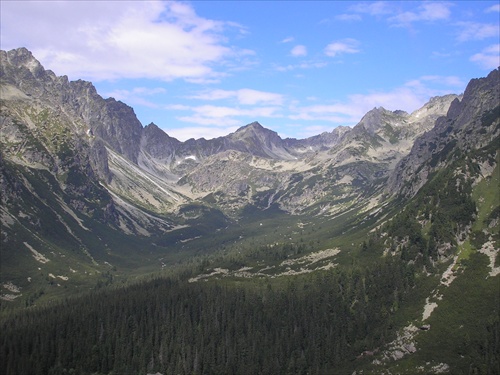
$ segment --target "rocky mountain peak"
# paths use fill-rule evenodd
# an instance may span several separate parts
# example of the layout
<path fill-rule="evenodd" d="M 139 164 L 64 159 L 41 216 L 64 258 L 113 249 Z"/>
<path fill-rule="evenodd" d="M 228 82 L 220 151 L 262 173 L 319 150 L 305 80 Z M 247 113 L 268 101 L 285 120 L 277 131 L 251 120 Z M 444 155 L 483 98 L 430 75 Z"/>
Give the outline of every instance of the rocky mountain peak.
<path fill-rule="evenodd" d="M 141 145 L 142 149 L 150 154 L 154 157 L 158 159 L 164 159 L 168 157 L 174 153 L 181 143 L 175 138 L 171 137 L 155 124 L 151 122 L 149 125 L 145 126 L 142 132 Z"/>
<path fill-rule="evenodd" d="M 35 76 L 39 75 L 40 72 L 44 71 L 42 65 L 35 58 L 31 52 L 25 48 L 21 48 L 17 49 L 11 50 L 7 52 L 2 51 L 2 60 L 5 59 L 8 64 L 11 65 L 17 66 L 21 68 L 25 68 L 31 72 Z M 2 62 L 2 68 L 4 65 Z"/>
<path fill-rule="evenodd" d="M 268 137 L 279 138 L 276 132 L 273 131 L 264 127 L 259 123 L 259 122 L 255 121 L 251 123 L 240 128 L 230 136 L 234 138 L 257 137 L 262 139 Z"/>
<path fill-rule="evenodd" d="M 461 153 L 469 153 L 495 141 L 500 133 L 499 119 L 500 107 L 500 74 L 498 69 L 491 72 L 487 77 L 471 80 L 462 96 L 451 95 L 431 100 L 419 113 L 430 111 L 432 115 L 426 117 L 434 118 L 433 127 L 415 140 L 410 153 L 399 162 L 388 182 L 389 190 L 408 197 L 415 195 L 418 191 L 428 180 L 433 171 L 446 165 L 449 161 L 449 157 L 454 149 Z M 445 109 L 447 104 L 449 108 L 445 116 L 439 116 L 433 113 L 433 108 Z"/>
<path fill-rule="evenodd" d="M 373 135 L 382 127 L 387 123 L 390 123 L 397 126 L 407 115 L 405 111 L 389 111 L 382 107 L 376 107 L 371 110 L 365 114 L 358 124 L 355 127 L 358 131 L 360 127 L 365 130 L 372 135 Z"/>
<path fill-rule="evenodd" d="M 252 122 L 224 138 L 226 143 L 230 149 L 232 149 L 243 152 L 247 152 L 253 155 L 267 158 L 288 159 L 293 159 L 294 157 L 290 155 L 282 139 L 275 131 L 265 128 L 259 122 Z"/>
<path fill-rule="evenodd" d="M 431 116 L 434 121 L 437 117 L 444 116 L 447 112 L 452 102 L 456 99 L 460 100 L 461 96 L 453 94 L 448 95 L 431 97 L 429 101 L 422 107 L 418 109 L 411 113 L 410 118 L 413 121 L 417 121 L 421 120 L 425 117 Z"/>

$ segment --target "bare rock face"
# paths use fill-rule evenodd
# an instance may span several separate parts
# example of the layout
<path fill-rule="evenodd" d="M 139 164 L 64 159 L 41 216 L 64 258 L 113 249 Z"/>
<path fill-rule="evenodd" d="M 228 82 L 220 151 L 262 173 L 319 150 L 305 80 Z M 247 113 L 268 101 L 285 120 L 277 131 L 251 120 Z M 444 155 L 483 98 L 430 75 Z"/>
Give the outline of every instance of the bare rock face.
<path fill-rule="evenodd" d="M 444 166 L 448 157 L 455 149 L 465 153 L 484 147 L 494 141 L 500 133 L 500 98 L 499 71 L 497 68 L 484 78 L 470 80 L 462 98 L 456 98 L 452 101 L 446 116 L 437 118 L 434 127 L 417 138 L 409 154 L 401 160 L 388 181 L 388 191 L 408 197 L 415 195 L 428 179 L 432 172 Z"/>
<path fill-rule="evenodd" d="M 50 107 L 70 117 L 69 125 L 76 134 L 80 136 L 89 132 L 99 137 L 108 145 L 116 151 L 125 155 L 132 161 L 136 161 L 139 150 L 142 126 L 136 117 L 132 108 L 111 98 L 106 100 L 98 95 L 94 86 L 90 82 L 80 81 L 69 82 L 66 76 L 58 77 L 50 70 L 45 70 L 27 49 L 21 48 L 6 52 L 1 50 L 1 62 L 0 79 L 4 87 L 11 90 L 17 90 L 23 93 L 35 103 Z"/>
<path fill-rule="evenodd" d="M 114 195 L 161 215 L 174 215 L 185 203 L 201 202 L 235 216 L 244 206 L 253 205 L 265 210 L 272 204 L 289 213 L 333 214 L 352 205 L 365 205 L 368 199 L 379 201 L 383 191 L 411 196 L 426 182 L 429 175 L 440 161 L 438 156 L 455 142 L 465 149 L 487 143 L 498 131 L 495 118 L 495 104 L 498 100 L 498 69 L 487 78 L 471 81 L 463 97 L 452 95 L 432 98 L 421 108 L 412 113 L 375 108 L 367 113 L 354 128 L 342 127 L 305 139 L 283 139 L 276 133 L 255 122 L 242 127 L 232 134 L 214 139 L 192 139 L 182 142 L 169 136 L 154 123 L 143 127 L 130 107 L 112 98 L 106 99 L 99 96 L 92 84 L 81 80 L 71 82 L 43 68 L 27 49 L 22 49 L 1 52 L 0 77 L 3 103 L 1 130 L 6 152 L 5 157 L 10 162 L 46 168 L 68 186 L 66 175 L 75 169 L 92 186 L 104 186 Z M 77 178 L 70 190 L 83 195 L 86 189 L 76 186 L 84 180 Z"/>

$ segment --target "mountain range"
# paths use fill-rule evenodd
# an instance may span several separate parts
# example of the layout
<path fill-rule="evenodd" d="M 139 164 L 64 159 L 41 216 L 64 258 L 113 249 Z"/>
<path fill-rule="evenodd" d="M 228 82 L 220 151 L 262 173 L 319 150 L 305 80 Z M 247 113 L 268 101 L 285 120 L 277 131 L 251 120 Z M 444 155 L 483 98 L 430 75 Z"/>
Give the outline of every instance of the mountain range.
<path fill-rule="evenodd" d="M 463 94 L 434 97 L 413 113 L 373 108 L 353 127 L 342 127 L 305 139 L 284 138 L 255 121 L 228 135 L 212 139 L 192 139 L 182 142 L 168 135 L 154 123 L 143 127 L 131 107 L 112 98 L 103 99 L 90 82 L 69 80 L 45 69 L 26 48 L 0 52 L 0 77 L 1 111 L 0 115 L 1 237 L 1 306 L 28 305 L 62 294 L 61 288 L 76 291 L 120 279 L 124 283 L 135 277 L 174 266 L 196 256 L 216 255 L 222 265 L 234 251 L 247 251 L 239 245 L 258 247 L 275 243 L 311 243 L 311 251 L 334 245 L 344 255 L 369 243 L 375 232 L 383 254 L 408 254 L 415 239 L 415 254 L 405 260 L 430 259 L 421 266 L 456 265 L 463 243 L 471 243 L 491 259 L 490 266 L 493 277 L 498 267 L 498 175 L 500 123 L 500 73 L 497 68 L 484 78 L 472 79 Z M 427 242 L 431 236 L 434 243 L 419 254 L 418 241 L 411 236 L 418 231 Z M 435 210 L 453 198 L 457 212 L 452 216 Z M 218 274 L 200 268 L 198 276 L 205 279 Z M 401 232 L 405 224 L 414 229 Z"/>

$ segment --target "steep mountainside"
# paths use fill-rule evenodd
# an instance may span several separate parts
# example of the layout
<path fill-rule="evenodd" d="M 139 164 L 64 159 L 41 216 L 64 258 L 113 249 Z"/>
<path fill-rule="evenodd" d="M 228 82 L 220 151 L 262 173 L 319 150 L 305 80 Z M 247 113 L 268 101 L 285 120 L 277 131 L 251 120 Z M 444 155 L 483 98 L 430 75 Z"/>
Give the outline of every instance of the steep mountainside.
<path fill-rule="evenodd" d="M 500 73 L 497 68 L 486 77 L 472 80 L 463 95 L 437 96 L 411 114 L 374 107 L 353 128 L 343 127 L 306 139 L 285 139 L 255 121 L 222 138 L 181 141 L 171 137 L 153 123 L 143 127 L 127 104 L 99 96 L 91 82 L 71 81 L 43 68 L 27 49 L 0 51 L 0 191 L 1 195 L 0 278 L 0 360 L 6 373 L 173 373 L 243 373 L 252 367 L 254 373 L 441 373 L 493 373 L 500 363 L 498 333 L 500 250 Z M 83 294 L 81 298 L 55 305 L 63 296 Z M 144 282 L 144 276 L 154 274 L 161 278 Z M 8 311 L 30 306 L 26 314 Z M 116 288 L 88 294 L 111 284 Z"/>
<path fill-rule="evenodd" d="M 456 99 L 451 104 L 447 116 L 437 120 L 435 126 L 418 139 L 413 146 L 410 154 L 401 160 L 389 182 L 389 189 L 403 195 L 410 196 L 415 194 L 433 172 L 446 167 L 446 162 L 449 155 L 460 153 L 467 154 L 486 146 L 500 135 L 500 129 L 497 122 L 500 111 L 500 74 L 497 68 L 485 78 L 471 80 L 461 100 Z M 492 168 L 487 165 L 483 165 L 487 170 Z M 485 163 L 483 161 L 479 161 L 480 166 Z"/>
<path fill-rule="evenodd" d="M 416 137 L 432 127 L 436 118 L 445 114 L 455 95 L 435 98 L 413 114 L 377 108 L 371 111 L 353 128 L 342 127 L 304 140 L 282 139 L 274 132 L 254 122 L 227 136 L 209 140 L 201 139 L 181 142 L 169 136 L 154 124 L 143 127 L 130 107 L 111 98 L 103 100 L 90 82 L 68 80 L 44 69 L 28 50 L 22 49 L 1 52 L 1 106 L 2 235 L 4 264 L 20 270 L 12 273 L 19 279 L 26 262 L 18 263 L 18 257 L 29 261 L 29 269 L 37 269 L 38 255 L 59 254 L 52 273 L 66 274 L 70 262 L 100 269 L 105 263 L 122 262 L 128 251 L 136 254 L 137 245 L 146 251 L 161 252 L 158 242 L 168 247 L 222 228 L 255 208 L 266 216 L 269 209 L 296 215 L 316 215 L 334 217 L 342 213 L 375 210 L 382 201 L 384 183 L 398 161 L 408 153 Z M 111 243 L 123 248 L 121 253 L 111 249 Z M 144 261 L 142 254 L 135 260 Z"/>
<path fill-rule="evenodd" d="M 386 177 L 397 161 L 408 152 L 415 137 L 432 127 L 436 117 L 444 115 L 453 96 L 435 98 L 415 114 L 393 113 L 380 108 L 372 110 L 354 129 L 340 127 L 331 132 L 302 140 L 282 139 L 274 132 L 264 128 L 259 123 L 252 123 L 227 136 L 209 140 L 201 139 L 182 142 L 168 136 L 153 123 L 143 128 L 129 106 L 115 100 L 101 98 L 90 83 L 81 81 L 69 82 L 66 77 L 57 77 L 50 71 L 46 71 L 26 48 L 2 53 L 2 66 L 1 75 L 4 125 L 2 129 L 3 142 L 10 144 L 5 149 L 5 158 L 18 164 L 40 164 L 54 171 L 54 166 L 46 166 L 54 157 L 52 147 L 45 143 L 70 142 L 69 148 L 82 157 L 77 162 L 90 169 L 87 175 L 100 181 L 103 189 L 137 206 L 160 215 L 173 214 L 183 205 L 201 199 L 206 205 L 213 201 L 215 194 L 218 209 L 233 217 L 248 204 L 267 207 L 274 203 L 287 212 L 295 213 L 309 211 L 318 213 L 321 206 L 324 211 L 325 201 L 346 194 L 359 197 L 367 185 L 382 177 Z M 20 149 L 27 135 L 21 132 L 21 127 L 41 143 L 29 152 Z M 208 182 L 222 165 L 226 173 L 219 174 L 216 182 Z M 54 137 L 56 118 L 61 141 L 48 138 Z M 359 172 L 350 167 L 361 163 L 364 172 Z M 310 185 L 317 185 L 318 192 L 307 190 Z"/>

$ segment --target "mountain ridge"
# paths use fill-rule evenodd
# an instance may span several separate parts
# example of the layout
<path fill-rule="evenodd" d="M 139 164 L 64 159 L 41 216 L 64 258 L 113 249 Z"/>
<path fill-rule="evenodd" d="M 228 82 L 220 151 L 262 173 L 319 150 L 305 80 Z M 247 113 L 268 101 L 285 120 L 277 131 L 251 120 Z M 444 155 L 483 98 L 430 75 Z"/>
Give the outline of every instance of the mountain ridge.
<path fill-rule="evenodd" d="M 91 82 L 69 80 L 43 68 L 27 49 L 0 52 L 0 199 L 0 323 L 7 334 L 1 343 L 2 364 L 13 373 L 66 373 L 91 368 L 96 374 L 141 367 L 144 371 L 197 372 L 196 367 L 219 372 L 228 362 L 223 358 L 217 368 L 212 360 L 227 350 L 226 338 L 234 339 L 233 369 L 247 370 L 255 358 L 266 358 L 267 368 L 274 374 L 288 362 L 290 372 L 400 373 L 483 372 L 498 368 L 498 290 L 500 229 L 500 152 L 500 70 L 470 81 L 463 94 L 434 97 L 412 113 L 373 108 L 352 128 L 340 127 L 306 139 L 283 138 L 255 121 L 221 138 L 178 141 L 153 123 L 142 126 L 131 107 L 112 98 L 100 97 Z M 193 341 L 197 347 L 178 346 L 178 360 L 169 358 L 168 345 Z M 135 347 L 122 344 L 140 330 L 146 342 L 133 340 Z M 240 330 L 247 330 L 256 341 L 241 340 Z M 45 349 L 54 345 L 54 332 L 60 333 L 50 359 Z M 78 332 L 70 349 L 66 332 Z M 109 352 L 121 351 L 122 358 L 109 361 Z M 319 346 L 316 338 L 326 333 L 330 336 Z M 147 320 L 148 330 L 136 329 Z M 33 351 L 20 350 L 32 344 Z"/>
<path fill-rule="evenodd" d="M 219 197 L 213 207 L 235 218 L 245 206 L 272 202 L 287 212 L 296 214 L 302 212 L 325 212 L 325 205 L 331 207 L 330 200 L 359 196 L 365 187 L 381 178 L 387 178 L 398 160 L 408 152 L 414 139 L 424 131 L 432 127 L 436 117 L 444 114 L 453 96 L 436 97 L 419 110 L 420 117 L 400 111 L 391 112 L 379 107 L 369 111 L 354 128 L 338 127 L 329 132 L 303 139 L 282 138 L 275 132 L 256 122 L 243 126 L 229 135 L 208 140 L 201 138 L 182 142 L 172 137 L 153 123 L 143 127 L 132 108 L 112 98 L 105 99 L 98 95 L 92 83 L 79 80 L 69 82 L 66 76 L 58 77 L 51 71 L 45 70 L 28 49 L 23 48 L 1 53 L 0 77 L 3 92 L 11 92 L 3 98 L 8 126 L 2 128 L 3 141 L 11 145 L 5 155 L 16 163 L 21 160 L 15 155 L 23 155 L 28 164 L 48 165 L 58 180 L 65 179 L 58 165 L 64 164 L 65 152 L 80 156 L 65 170 L 79 169 L 105 194 L 119 196 L 140 209 L 174 217 L 181 206 L 201 200 L 205 205 L 215 196 Z M 123 227 L 127 221 L 124 207 L 115 212 L 117 225 Z M 18 153 L 24 146 L 22 140 L 28 136 L 38 140 L 30 146 L 33 151 Z M 61 141 L 67 145 L 63 151 L 53 144 Z M 207 184 L 215 176 L 218 183 Z M 28 124 L 20 129 L 18 122 Z M 53 131 L 60 135 L 55 141 Z M 144 227 L 138 232 L 149 232 Z"/>
<path fill-rule="evenodd" d="M 434 98 L 412 113 L 375 108 L 367 113 L 354 127 L 340 127 L 306 139 L 282 138 L 275 132 L 256 122 L 243 126 L 231 134 L 213 139 L 192 139 L 182 142 L 170 136 L 153 122 L 143 127 L 130 106 L 111 98 L 103 99 L 90 82 L 69 80 L 44 69 L 27 49 L 1 51 L 0 79 L 2 96 L 1 124 L 2 234 L 10 264 L 17 273 L 20 256 L 34 271 L 40 264 L 29 257 L 33 248 L 38 254 L 60 254 L 50 264 L 52 274 L 64 273 L 57 265 L 74 263 L 102 273 L 105 262 L 127 264 L 127 256 L 140 263 L 165 253 L 232 228 L 239 230 L 245 220 L 281 214 L 291 221 L 307 218 L 329 222 L 342 217 L 355 228 L 368 221 L 375 222 L 388 214 L 386 207 L 397 206 L 397 199 L 407 200 L 415 196 L 439 168 L 448 165 L 447 157 L 457 151 L 477 150 L 498 135 L 497 110 L 493 105 L 498 98 L 498 69 L 485 78 L 471 81 L 463 96 L 452 94 Z M 491 174 L 496 162 L 481 161 L 485 176 Z M 38 220 L 42 212 L 51 222 Z"/>

